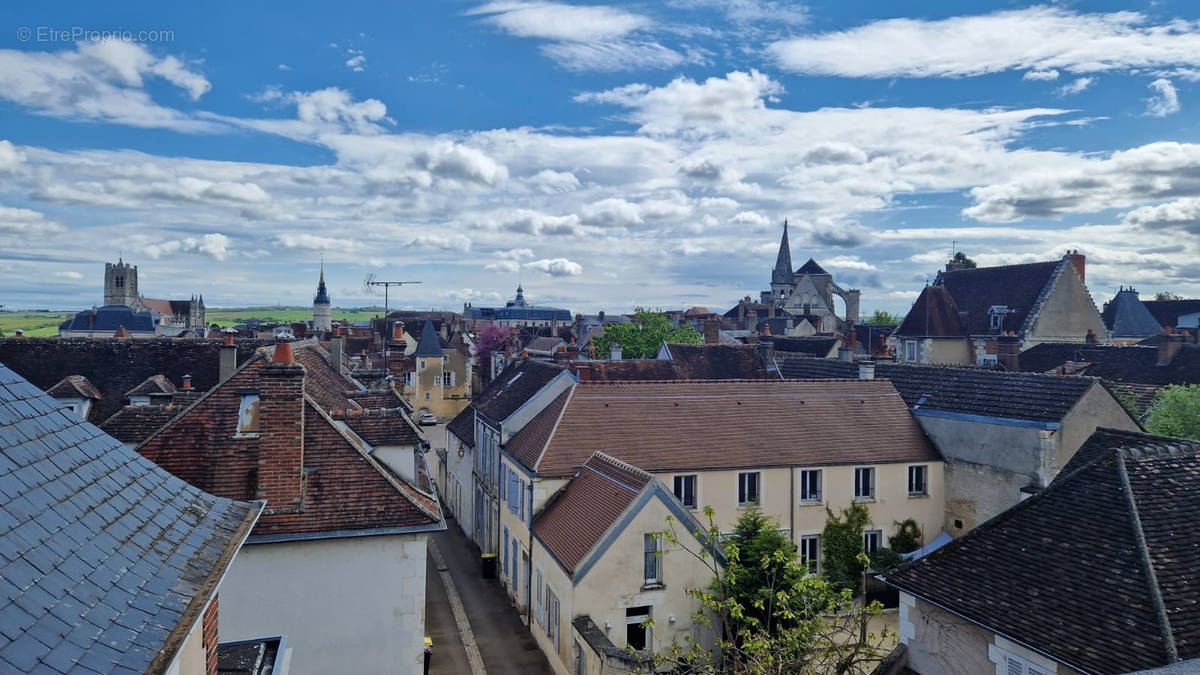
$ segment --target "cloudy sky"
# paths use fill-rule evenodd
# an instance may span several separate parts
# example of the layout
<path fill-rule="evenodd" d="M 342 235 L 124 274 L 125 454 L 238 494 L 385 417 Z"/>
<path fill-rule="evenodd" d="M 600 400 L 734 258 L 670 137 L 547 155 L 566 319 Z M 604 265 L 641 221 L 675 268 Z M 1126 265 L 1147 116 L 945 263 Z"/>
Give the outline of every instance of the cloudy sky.
<path fill-rule="evenodd" d="M 1191 2 L 920 2 L 700 0 L 602 4 L 505 0 L 494 2 L 291 2 L 285 12 L 233 2 L 218 12 L 211 3 L 28 3 L 7 7 L 0 28 L 0 305 L 77 309 L 100 301 L 103 263 L 121 256 L 139 265 L 142 293 L 179 298 L 201 291 L 210 306 L 309 303 L 322 254 L 335 306 L 378 302 L 362 289 L 363 277 L 424 281 L 393 296 L 393 305 L 452 308 L 501 302 L 521 281 L 532 301 L 583 311 L 703 305 L 722 310 L 766 287 L 784 217 L 791 223 L 793 262 L 815 256 L 843 285 L 863 290 L 863 308 L 902 312 L 956 247 L 987 266 L 1050 259 L 1073 247 L 1088 255 L 1088 284 L 1099 303 L 1124 285 L 1198 295 L 1200 218 L 1200 7 Z"/>

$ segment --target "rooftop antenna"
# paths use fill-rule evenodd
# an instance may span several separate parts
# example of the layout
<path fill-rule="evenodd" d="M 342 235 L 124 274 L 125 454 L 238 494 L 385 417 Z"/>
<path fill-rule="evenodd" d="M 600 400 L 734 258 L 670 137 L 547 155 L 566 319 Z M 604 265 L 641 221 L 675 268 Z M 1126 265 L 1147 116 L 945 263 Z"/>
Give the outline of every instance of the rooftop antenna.
<path fill-rule="evenodd" d="M 390 287 L 394 286 L 398 287 L 408 284 L 419 284 L 423 281 L 389 281 L 377 280 L 374 273 L 369 273 L 365 278 L 363 282 L 365 293 L 373 295 L 376 287 L 383 287 L 385 293 L 383 349 L 384 363 L 385 371 L 388 367 L 387 359 L 388 355 L 387 343 L 389 327 L 387 324 L 388 308 L 388 298 Z"/>

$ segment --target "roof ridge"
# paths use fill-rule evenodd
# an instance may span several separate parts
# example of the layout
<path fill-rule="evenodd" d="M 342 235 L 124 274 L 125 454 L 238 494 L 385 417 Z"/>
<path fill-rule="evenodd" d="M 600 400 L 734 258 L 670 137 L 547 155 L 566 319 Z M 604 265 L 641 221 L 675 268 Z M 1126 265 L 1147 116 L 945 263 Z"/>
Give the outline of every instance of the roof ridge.
<path fill-rule="evenodd" d="M 1125 453 L 1119 448 L 1116 453 L 1116 461 L 1122 486 L 1132 523 L 1140 560 L 1146 575 L 1154 609 L 1164 643 L 1168 663 L 1179 662 L 1179 655 L 1165 604 L 1149 550 L 1136 501 L 1125 464 Z"/>
<path fill-rule="evenodd" d="M 588 467 L 588 463 L 594 459 L 601 462 L 606 462 L 614 465 L 619 468 L 633 473 L 648 480 L 653 480 L 653 475 L 634 465 L 619 459 L 602 451 L 596 450 L 590 458 L 584 462 L 583 467 Z M 627 486 L 635 492 L 640 492 L 640 488 L 634 490 L 631 486 Z"/>
<path fill-rule="evenodd" d="M 532 468 L 535 473 L 549 446 L 574 395 L 575 387 L 578 383 L 576 383 L 567 388 L 564 392 L 566 398 L 559 410 L 553 425 L 546 437 L 546 439 L 533 464 Z M 553 401 L 548 405 L 553 405 Z"/>
<path fill-rule="evenodd" d="M 981 267 L 946 270 L 939 271 L 939 275 L 946 274 L 953 274 L 975 272 L 993 270 L 1000 270 L 1037 265 L 1058 264 L 1064 259 L 1052 260 L 1037 261 L 1025 263 L 1015 263 L 1004 265 L 998 265 Z"/>

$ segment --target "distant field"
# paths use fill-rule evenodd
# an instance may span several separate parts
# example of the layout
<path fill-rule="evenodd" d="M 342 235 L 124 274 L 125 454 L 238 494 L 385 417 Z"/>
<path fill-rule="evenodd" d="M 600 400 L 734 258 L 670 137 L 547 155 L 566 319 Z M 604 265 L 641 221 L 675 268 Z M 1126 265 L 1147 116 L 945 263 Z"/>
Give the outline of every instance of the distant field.
<path fill-rule="evenodd" d="M 267 323 L 287 323 L 312 320 L 312 308 L 286 307 L 251 307 L 244 308 L 210 309 L 206 311 L 206 322 L 230 325 L 251 318 L 257 318 Z M 13 311 L 0 313 L 0 334 L 11 337 L 15 329 L 23 329 L 27 337 L 57 336 L 58 325 L 72 316 L 74 312 Z M 382 314 L 384 309 L 378 308 L 332 309 L 332 320 L 363 321 Z"/>
<path fill-rule="evenodd" d="M 15 329 L 23 329 L 26 336 L 32 337 L 45 336 L 54 336 L 58 334 L 58 325 L 74 314 L 73 312 L 48 312 L 26 311 L 15 311 L 13 312 L 0 312 L 0 332 L 5 336 L 12 336 Z"/>

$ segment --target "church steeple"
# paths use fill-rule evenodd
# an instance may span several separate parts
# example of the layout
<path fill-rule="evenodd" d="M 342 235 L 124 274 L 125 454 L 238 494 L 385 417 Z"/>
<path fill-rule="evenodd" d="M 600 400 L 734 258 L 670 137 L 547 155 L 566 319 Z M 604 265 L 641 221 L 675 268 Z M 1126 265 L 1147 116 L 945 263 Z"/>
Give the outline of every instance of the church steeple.
<path fill-rule="evenodd" d="M 330 304 L 323 272 L 323 264 L 322 262 L 320 273 L 319 281 L 317 289 L 317 293 L 314 299 L 314 304 Z"/>
<path fill-rule="evenodd" d="M 787 225 L 787 221 L 785 218 L 783 232 L 775 266 L 772 273 L 771 284 L 786 284 L 790 285 L 794 283 L 794 276 L 791 259 Z"/>

